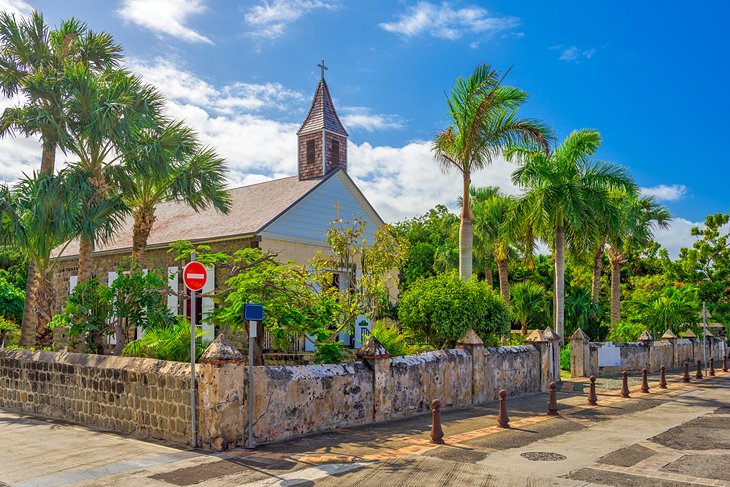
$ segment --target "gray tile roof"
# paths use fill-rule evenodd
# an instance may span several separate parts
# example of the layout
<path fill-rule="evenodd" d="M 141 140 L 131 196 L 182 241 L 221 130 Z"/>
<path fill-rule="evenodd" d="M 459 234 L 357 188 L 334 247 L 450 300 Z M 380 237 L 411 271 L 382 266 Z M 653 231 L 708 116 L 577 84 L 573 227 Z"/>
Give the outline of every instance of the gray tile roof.
<path fill-rule="evenodd" d="M 231 189 L 232 206 L 228 216 L 211 209 L 197 213 L 184 204 L 175 202 L 162 203 L 156 207 L 156 220 L 148 241 L 148 246 L 164 245 L 179 240 L 211 240 L 222 238 L 255 234 L 322 182 L 322 178 L 299 181 L 298 176 L 293 176 Z M 97 246 L 95 252 L 120 252 L 129 251 L 132 246 L 132 218 L 130 215 L 124 222 L 118 231 L 116 237 L 106 244 Z M 78 255 L 79 248 L 78 240 L 73 240 L 61 255 L 65 258 Z M 55 257 L 59 257 L 60 247 L 51 254 Z"/>
<path fill-rule="evenodd" d="M 308 115 L 297 133 L 299 135 L 320 131 L 323 129 L 345 136 L 349 136 L 342 124 L 335 110 L 326 81 L 322 78 L 315 93 Z"/>

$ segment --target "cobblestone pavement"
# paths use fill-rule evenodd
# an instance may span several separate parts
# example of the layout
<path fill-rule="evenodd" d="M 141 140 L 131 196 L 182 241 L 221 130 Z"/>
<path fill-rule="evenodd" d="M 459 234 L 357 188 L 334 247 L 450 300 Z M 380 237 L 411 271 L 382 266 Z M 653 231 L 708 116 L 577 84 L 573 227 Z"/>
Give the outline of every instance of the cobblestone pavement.
<path fill-rule="evenodd" d="M 715 377 L 682 385 L 678 375 L 672 373 L 668 390 L 661 390 L 653 380 L 650 394 L 639 393 L 638 383 L 632 387 L 630 400 L 621 398 L 610 380 L 602 380 L 598 406 L 589 406 L 579 384 L 568 384 L 558 396 L 561 414 L 557 418 L 545 415 L 547 400 L 545 393 L 508 399 L 511 430 L 496 428 L 496 405 L 442 410 L 445 445 L 429 444 L 430 415 L 423 415 L 403 420 L 320 434 L 255 449 L 212 454 L 134 439 L 72 425 L 0 410 L 0 434 L 4 448 L 0 450 L 0 484 L 18 487 L 47 486 L 356 486 L 505 485 L 610 485 L 629 486 L 730 485 L 730 373 Z"/>

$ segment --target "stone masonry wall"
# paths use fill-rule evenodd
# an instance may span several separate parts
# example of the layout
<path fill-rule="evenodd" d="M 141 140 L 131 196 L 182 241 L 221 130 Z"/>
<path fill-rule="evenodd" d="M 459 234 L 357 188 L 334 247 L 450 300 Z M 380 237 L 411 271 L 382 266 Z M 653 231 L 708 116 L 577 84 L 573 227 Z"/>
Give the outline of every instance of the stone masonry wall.
<path fill-rule="evenodd" d="M 140 358 L 117 357 L 81 354 L 0 349 L 0 406 L 132 435 L 144 438 L 156 438 L 184 444 L 190 441 L 189 368 L 188 364 Z"/>
<path fill-rule="evenodd" d="M 486 376 L 487 392 L 487 397 L 491 400 L 497 399 L 499 390 L 505 388 L 511 395 L 539 391 L 541 386 L 541 367 L 539 350 L 532 346 L 515 346 L 509 347 L 486 348 L 486 363 L 490 365 L 483 370 Z"/>

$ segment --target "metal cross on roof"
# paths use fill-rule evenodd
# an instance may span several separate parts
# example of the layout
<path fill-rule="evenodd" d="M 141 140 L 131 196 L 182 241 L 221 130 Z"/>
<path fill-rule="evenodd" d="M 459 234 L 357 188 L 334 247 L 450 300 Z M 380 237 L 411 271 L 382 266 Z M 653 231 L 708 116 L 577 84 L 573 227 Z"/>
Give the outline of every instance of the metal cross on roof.
<path fill-rule="evenodd" d="M 325 66 L 325 62 L 323 59 L 320 64 L 317 65 L 317 67 L 319 67 L 321 71 L 321 77 L 323 80 L 325 70 L 328 70 L 328 67 Z"/>

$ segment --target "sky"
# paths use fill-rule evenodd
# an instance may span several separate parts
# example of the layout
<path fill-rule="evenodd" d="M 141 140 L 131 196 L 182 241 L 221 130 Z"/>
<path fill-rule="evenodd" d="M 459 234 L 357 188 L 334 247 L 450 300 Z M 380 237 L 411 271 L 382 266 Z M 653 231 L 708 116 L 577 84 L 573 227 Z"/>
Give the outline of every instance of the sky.
<path fill-rule="evenodd" d="M 520 111 L 523 116 L 541 119 L 553 128 L 559 141 L 577 128 L 595 128 L 602 133 L 604 142 L 596 159 L 627 165 L 645 194 L 653 195 L 674 214 L 670 230 L 657 232 L 657 239 L 675 256 L 681 246 L 692 246 L 691 227 L 701 224 L 707 214 L 730 211 L 727 168 L 730 157 L 722 142 L 730 131 L 730 32 L 730 4 L 723 0 L 697 2 L 663 1 L 495 1 L 197 0 L 0 0 L 0 9 L 26 14 L 36 7 L 52 26 L 72 16 L 86 21 L 95 30 L 110 32 L 125 48 L 126 66 L 165 94 L 169 115 L 184 120 L 198 131 L 203 142 L 217 149 L 229 161 L 231 185 L 242 185 L 296 174 L 296 131 L 306 115 L 321 72 L 316 66 L 323 58 L 329 69 L 325 74 L 339 115 L 350 134 L 349 173 L 383 218 L 390 222 L 417 215 L 440 203 L 454 208 L 462 186 L 458 174 L 441 174 L 430 150 L 430 139 L 447 125 L 445 95 L 458 76 L 466 76 L 482 61 L 507 74 L 506 81 L 531 95 Z M 0 181 L 12 181 L 39 167 L 40 149 L 36 140 L 0 139 Z M 509 194 L 520 193 L 509 181 L 514 166 L 500 159 L 473 178 L 475 185 L 496 185 Z M 0 98 L 0 109 L 17 102 Z"/>

